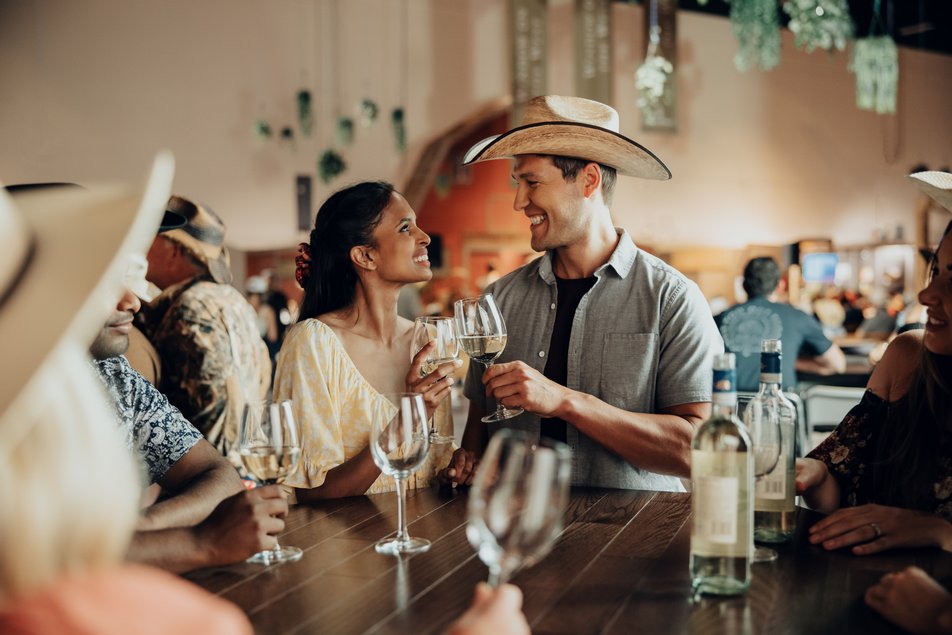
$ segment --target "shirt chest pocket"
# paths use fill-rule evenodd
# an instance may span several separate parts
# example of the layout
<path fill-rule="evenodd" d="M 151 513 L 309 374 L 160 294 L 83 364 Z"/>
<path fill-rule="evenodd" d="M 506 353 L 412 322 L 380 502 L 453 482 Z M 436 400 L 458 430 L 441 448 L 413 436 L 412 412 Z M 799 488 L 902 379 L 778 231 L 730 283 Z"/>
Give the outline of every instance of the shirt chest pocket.
<path fill-rule="evenodd" d="M 658 359 L 658 335 L 654 333 L 609 333 L 604 336 L 601 357 L 599 387 L 602 400 L 612 405 L 629 411 L 646 412 L 653 412 Z"/>

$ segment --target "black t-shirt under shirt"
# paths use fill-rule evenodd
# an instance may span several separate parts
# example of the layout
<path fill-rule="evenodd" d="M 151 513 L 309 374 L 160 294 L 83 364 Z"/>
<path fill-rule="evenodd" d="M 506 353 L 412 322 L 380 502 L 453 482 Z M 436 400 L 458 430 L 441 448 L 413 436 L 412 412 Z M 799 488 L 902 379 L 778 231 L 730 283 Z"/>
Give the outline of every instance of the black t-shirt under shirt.
<path fill-rule="evenodd" d="M 550 340 L 546 364 L 543 373 L 545 377 L 565 387 L 567 380 L 567 361 L 573 322 L 577 308 L 581 299 L 592 287 L 596 281 L 596 276 L 582 279 L 568 279 L 556 278 L 558 294 L 555 320 Z M 566 422 L 559 417 L 541 419 L 541 435 L 566 443 Z"/>

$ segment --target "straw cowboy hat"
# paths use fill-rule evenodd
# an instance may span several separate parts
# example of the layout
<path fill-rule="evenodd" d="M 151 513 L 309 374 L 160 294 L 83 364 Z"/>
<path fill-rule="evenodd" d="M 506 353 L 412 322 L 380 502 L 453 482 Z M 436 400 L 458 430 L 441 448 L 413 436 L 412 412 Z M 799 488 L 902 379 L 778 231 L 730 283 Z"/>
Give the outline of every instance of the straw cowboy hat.
<path fill-rule="evenodd" d="M 221 284 L 229 284 L 232 280 L 229 253 L 224 245 L 225 225 L 218 215 L 205 205 L 197 203 L 183 197 L 175 195 L 169 199 L 167 209 L 184 217 L 188 223 L 183 227 L 166 232 L 162 235 L 183 247 L 205 266 L 213 280 Z"/>
<path fill-rule="evenodd" d="M 952 211 L 952 174 L 944 172 L 934 171 L 925 171 L 909 175 L 910 178 L 915 180 L 920 190 L 929 196 L 948 211 Z"/>
<path fill-rule="evenodd" d="M 582 98 L 550 95 L 532 98 L 525 106 L 521 125 L 501 135 L 489 137 L 477 143 L 468 150 L 463 160 L 464 165 L 490 160 L 509 158 L 525 154 L 541 154 L 581 158 L 615 168 L 619 174 L 657 180 L 669 180 L 672 173 L 657 156 L 640 144 L 619 133 L 619 116 L 614 109 L 602 103 Z"/>
<path fill-rule="evenodd" d="M 0 342 L 4 363 L 0 379 L 0 445 L 11 447 L 24 432 L 29 417 L 18 415 L 26 405 L 17 403 L 17 397 L 57 347 L 69 341 L 87 347 L 115 307 L 121 291 L 127 253 L 145 253 L 159 226 L 171 188 L 174 164 L 171 154 L 162 152 L 155 160 L 146 188 L 106 185 L 84 188 L 73 187 L 24 191 L 13 197 L 0 187 Z"/>

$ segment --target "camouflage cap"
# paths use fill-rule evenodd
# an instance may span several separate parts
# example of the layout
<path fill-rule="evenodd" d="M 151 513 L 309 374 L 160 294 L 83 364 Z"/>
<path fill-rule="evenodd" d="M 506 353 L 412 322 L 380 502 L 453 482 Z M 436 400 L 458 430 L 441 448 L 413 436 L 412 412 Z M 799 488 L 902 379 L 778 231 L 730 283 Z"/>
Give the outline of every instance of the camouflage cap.
<path fill-rule="evenodd" d="M 205 205 L 174 194 L 168 201 L 167 209 L 185 218 L 187 222 L 184 227 L 167 231 L 161 234 L 166 238 L 182 246 L 204 266 L 213 280 L 221 284 L 229 284 L 232 280 L 228 250 L 224 245 L 225 225 L 218 215 Z"/>

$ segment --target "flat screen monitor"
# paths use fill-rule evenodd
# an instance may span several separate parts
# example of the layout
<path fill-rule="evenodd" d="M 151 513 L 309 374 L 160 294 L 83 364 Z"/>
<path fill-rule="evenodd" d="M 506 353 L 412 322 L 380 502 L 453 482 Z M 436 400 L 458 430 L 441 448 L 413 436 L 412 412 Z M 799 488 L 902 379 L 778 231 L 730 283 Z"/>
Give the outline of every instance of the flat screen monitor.
<path fill-rule="evenodd" d="M 807 283 L 813 283 L 830 284 L 834 283 L 837 265 L 839 259 L 837 253 L 808 253 L 801 256 L 802 279 Z"/>

